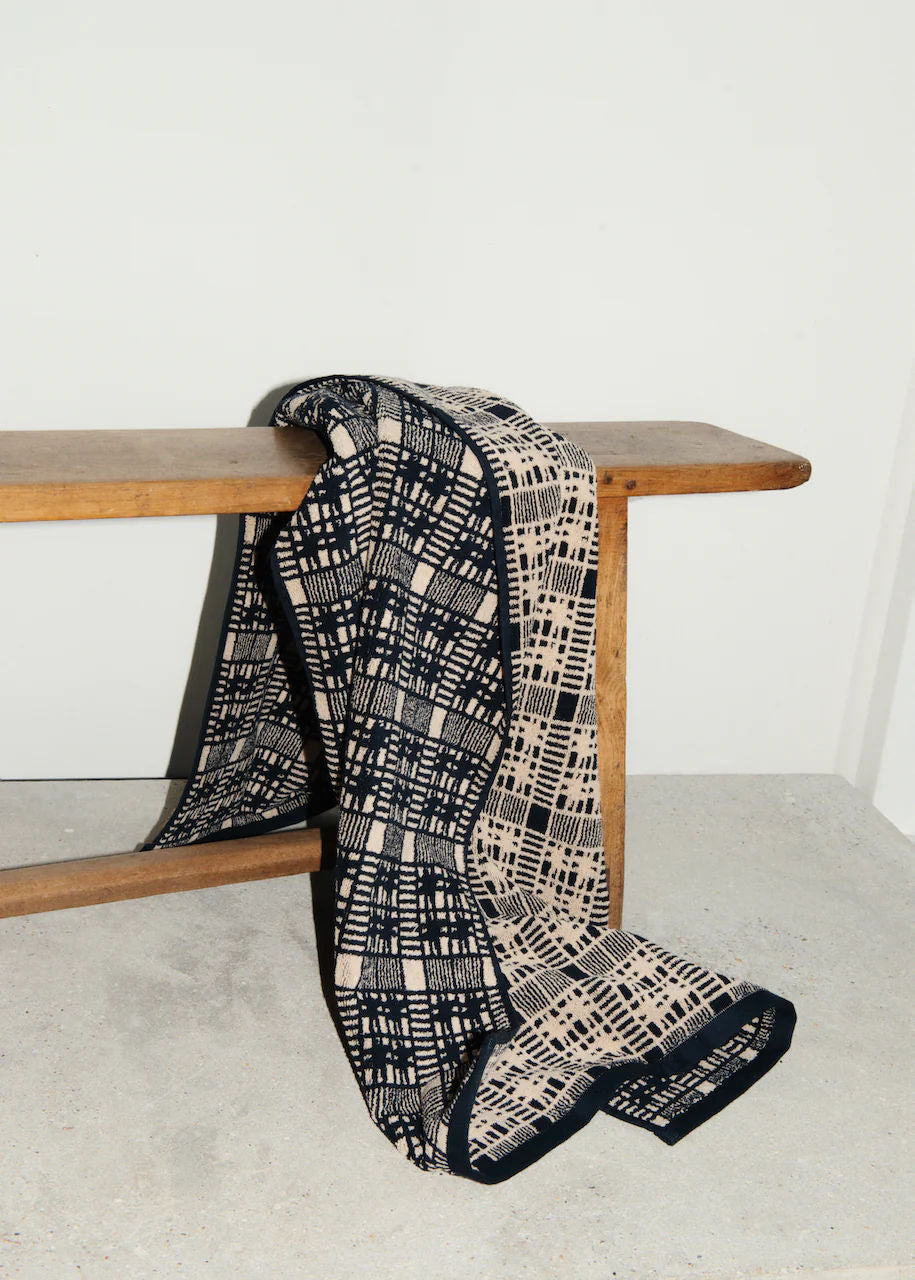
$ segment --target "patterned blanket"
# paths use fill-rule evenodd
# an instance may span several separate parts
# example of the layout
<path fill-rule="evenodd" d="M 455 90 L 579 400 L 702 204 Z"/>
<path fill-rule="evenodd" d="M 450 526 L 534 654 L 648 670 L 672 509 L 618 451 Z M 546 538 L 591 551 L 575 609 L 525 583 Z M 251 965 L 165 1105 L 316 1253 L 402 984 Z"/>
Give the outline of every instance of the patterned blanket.
<path fill-rule="evenodd" d="M 515 404 L 475 388 L 442 388 L 379 377 L 313 378 L 286 395 L 275 411 L 274 427 L 318 432 L 329 454 L 297 512 L 242 516 L 234 572 L 196 762 L 175 812 L 147 848 L 232 838 L 289 826 L 339 805 L 335 882 L 335 991 L 347 1052 L 373 1121 L 417 1165 L 493 1184 L 523 1169 L 602 1111 L 675 1143 L 758 1080 L 788 1050 L 796 1018 L 792 1002 L 756 984 L 713 972 L 632 931 L 609 929 L 598 782 L 595 680 L 596 503 L 594 465 L 579 446 L 531 421 Z"/>

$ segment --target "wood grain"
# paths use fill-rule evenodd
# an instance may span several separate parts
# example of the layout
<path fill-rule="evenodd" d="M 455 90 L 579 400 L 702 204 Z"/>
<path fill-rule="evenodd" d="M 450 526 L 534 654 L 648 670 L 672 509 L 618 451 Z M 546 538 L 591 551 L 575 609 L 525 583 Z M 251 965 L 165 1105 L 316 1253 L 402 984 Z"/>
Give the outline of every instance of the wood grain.
<path fill-rule="evenodd" d="M 0 917 L 8 917 L 290 875 L 319 870 L 322 863 L 322 829 L 318 827 L 174 848 L 115 854 L 0 870 Z M 333 841 L 332 832 L 326 838 Z"/>
<path fill-rule="evenodd" d="M 623 899 L 626 784 L 626 625 L 627 603 L 627 528 L 628 502 L 627 498 L 605 497 L 598 501 L 599 526 L 596 619 L 596 688 L 598 732 L 599 778 L 605 856 L 610 900 L 610 927 L 621 928 Z"/>
<path fill-rule="evenodd" d="M 60 520 L 295 510 L 327 454 L 319 439 L 308 430 L 253 428 L 0 432 L 0 521 Z M 684 422 L 551 423 L 587 451 L 595 461 L 599 494 L 620 496 L 790 488 L 810 478 L 810 463 L 802 457 L 709 424 Z"/>
<path fill-rule="evenodd" d="M 796 487 L 810 478 L 812 464 L 805 458 L 760 441 L 707 423 L 674 421 L 636 422 L 571 422 L 551 424 L 587 451 L 595 461 L 599 496 L 626 496 L 781 489 Z"/>

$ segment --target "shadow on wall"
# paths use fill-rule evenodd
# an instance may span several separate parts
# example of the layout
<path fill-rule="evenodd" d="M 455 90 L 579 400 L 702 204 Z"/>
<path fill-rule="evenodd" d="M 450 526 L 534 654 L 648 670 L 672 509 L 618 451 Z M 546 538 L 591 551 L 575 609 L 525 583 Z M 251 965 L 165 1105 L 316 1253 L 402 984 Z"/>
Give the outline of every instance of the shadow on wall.
<path fill-rule="evenodd" d="M 873 798 L 877 785 L 904 653 L 909 621 L 915 600 L 915 492 L 912 492 L 908 506 L 877 664 L 861 754 L 862 766 L 857 783 Z"/>
<path fill-rule="evenodd" d="M 166 773 L 168 779 L 185 779 L 193 769 L 197 745 L 205 711 L 211 676 L 215 666 L 222 621 L 231 583 L 239 521 L 238 514 L 218 515 L 211 568 L 202 606 L 195 645 L 180 709 L 176 731 Z M 270 426 L 275 407 L 286 394 L 303 379 L 283 384 L 266 393 L 252 409 L 246 426 L 260 428 Z"/>

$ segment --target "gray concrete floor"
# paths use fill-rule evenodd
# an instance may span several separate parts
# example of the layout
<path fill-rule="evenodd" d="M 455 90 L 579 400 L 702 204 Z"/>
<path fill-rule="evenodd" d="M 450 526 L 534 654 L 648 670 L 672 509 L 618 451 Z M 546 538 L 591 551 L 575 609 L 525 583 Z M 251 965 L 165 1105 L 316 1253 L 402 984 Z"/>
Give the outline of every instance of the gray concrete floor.
<path fill-rule="evenodd" d="M 792 1049 L 760 1082 L 672 1148 L 642 1130 L 602 1115 L 530 1169 L 494 1188 L 416 1170 L 387 1143 L 368 1118 L 321 995 L 309 876 L 0 920 L 0 1277 L 199 1277 L 283 1280 L 374 1277 L 384 1280 L 520 1280 L 552 1276 L 629 1280 L 800 1276 L 879 1280 L 913 1277 L 912 1170 L 906 1144 L 912 1117 L 911 845 L 854 790 L 835 777 L 762 776 L 631 778 L 625 925 L 715 969 L 759 982 L 795 1001 L 799 1018 Z M 0 830 L 4 865 L 135 848 L 159 818 L 169 783 L 123 782 L 0 783 Z"/>

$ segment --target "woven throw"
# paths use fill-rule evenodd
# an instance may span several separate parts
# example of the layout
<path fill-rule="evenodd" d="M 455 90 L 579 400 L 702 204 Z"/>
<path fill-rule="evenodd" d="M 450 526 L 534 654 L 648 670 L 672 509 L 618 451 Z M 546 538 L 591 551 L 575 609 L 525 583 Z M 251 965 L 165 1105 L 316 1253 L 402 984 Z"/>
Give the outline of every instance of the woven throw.
<path fill-rule="evenodd" d="M 403 1155 L 419 1167 L 493 1183 L 514 1175 L 601 1113 L 640 1126 L 673 1145 L 757 1081 L 789 1048 L 796 1016 L 792 1002 L 760 985 L 714 972 L 633 931 L 609 928 L 598 777 L 595 660 L 597 513 L 594 464 L 576 444 L 532 421 L 516 404 L 477 388 L 444 388 L 377 377 L 313 378 L 288 393 L 274 411 L 274 428 L 317 433 L 329 453 L 297 511 L 241 516 L 233 575 L 196 760 L 175 811 L 146 849 L 226 839 L 292 826 L 339 806 L 335 868 L 334 989 L 346 1050 L 372 1120 Z"/>

